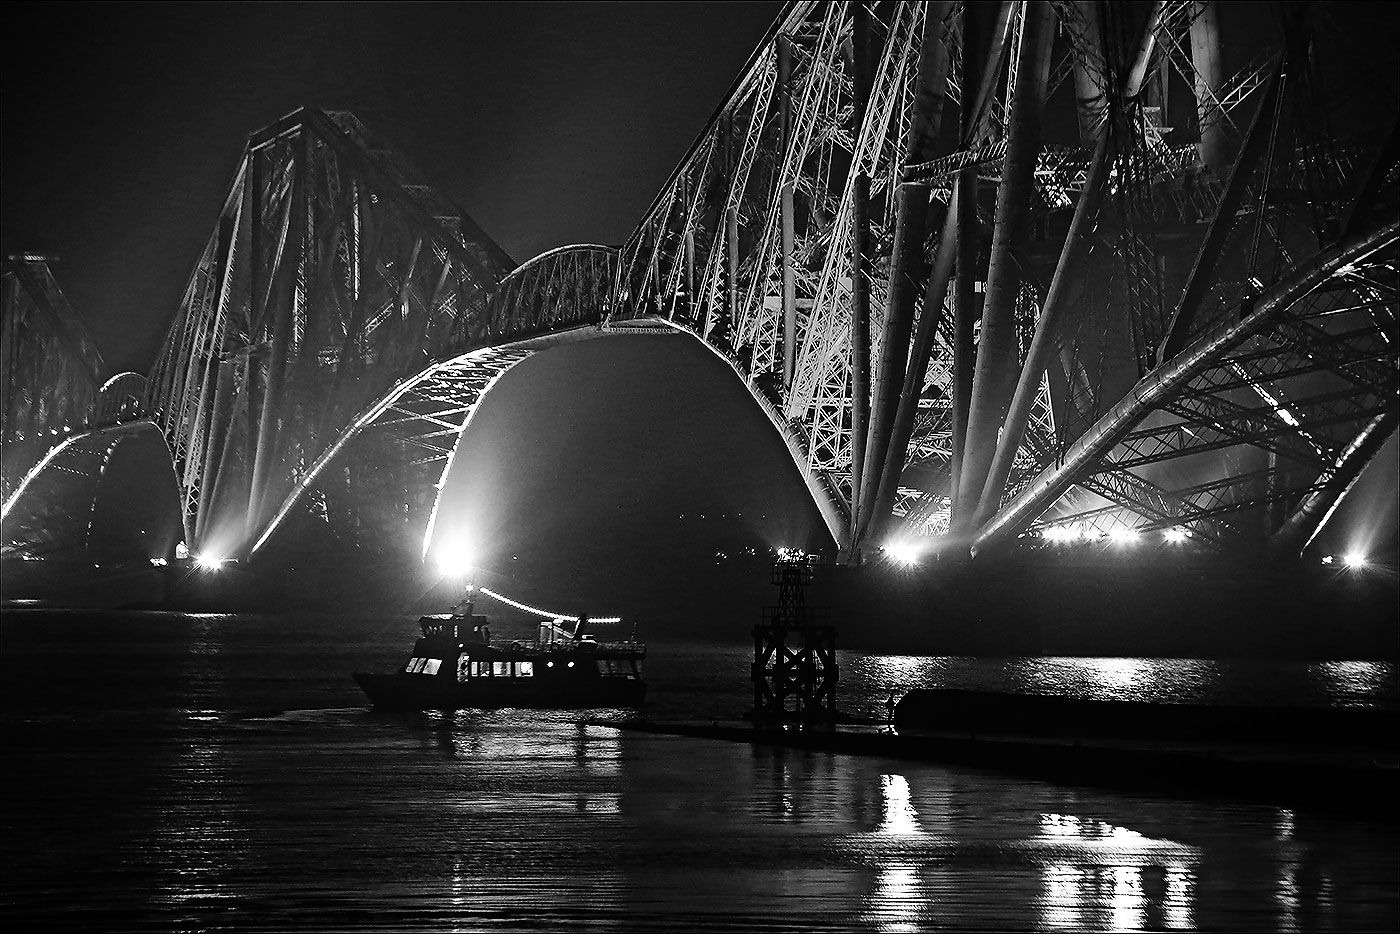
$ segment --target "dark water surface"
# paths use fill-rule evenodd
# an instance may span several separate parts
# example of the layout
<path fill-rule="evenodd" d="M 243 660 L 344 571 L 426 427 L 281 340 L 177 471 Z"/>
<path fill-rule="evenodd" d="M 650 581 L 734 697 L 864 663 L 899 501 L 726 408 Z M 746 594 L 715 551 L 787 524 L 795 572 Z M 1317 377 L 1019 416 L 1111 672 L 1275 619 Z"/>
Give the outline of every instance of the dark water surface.
<path fill-rule="evenodd" d="M 414 627 L 406 620 L 7 611 L 0 626 L 6 790 L 0 812 L 5 930 L 451 930 L 1396 930 L 1400 925 L 1400 830 L 1394 825 L 1252 804 L 1216 803 L 1067 787 L 963 768 L 633 733 L 580 721 L 624 719 L 625 711 L 374 715 L 347 675 L 356 668 L 388 669 L 406 657 Z M 904 657 L 842 652 L 842 708 L 859 715 L 881 709 L 887 693 L 933 685 L 1204 702 L 1395 706 L 1396 666 L 1377 662 L 1285 663 L 1142 659 L 981 659 Z M 748 646 L 651 645 L 649 718 L 730 718 L 746 708 Z"/>

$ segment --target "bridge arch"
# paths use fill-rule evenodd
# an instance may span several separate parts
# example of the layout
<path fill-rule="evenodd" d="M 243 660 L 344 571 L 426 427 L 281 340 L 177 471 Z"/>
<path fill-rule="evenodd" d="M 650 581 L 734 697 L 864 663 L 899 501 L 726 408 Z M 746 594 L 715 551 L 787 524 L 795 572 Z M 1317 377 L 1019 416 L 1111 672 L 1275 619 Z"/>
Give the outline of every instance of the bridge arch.
<path fill-rule="evenodd" d="M 147 378 L 143 375 L 129 370 L 114 375 L 104 382 L 99 389 L 95 405 L 94 425 L 112 425 L 143 417 L 146 413 Z"/>
<path fill-rule="evenodd" d="M 658 316 L 612 317 L 617 285 L 618 249 L 596 244 L 580 244 L 550 250 L 524 262 L 503 279 L 487 301 L 487 333 L 522 334 L 520 339 L 481 345 L 434 363 L 403 378 L 349 420 L 343 431 L 306 467 L 265 522 L 249 533 L 249 557 L 264 551 L 275 534 L 356 440 L 378 432 L 390 436 L 406 450 L 428 451 L 434 469 L 419 476 L 418 482 L 433 489 L 422 532 L 421 554 L 426 555 L 435 527 L 444 483 L 463 434 L 487 393 L 508 370 L 543 349 L 581 341 L 626 334 L 686 333 L 710 350 L 735 376 L 781 440 L 833 540 L 842 542 L 847 520 L 840 497 L 823 474 L 813 469 L 800 434 L 738 364 L 689 328 Z M 223 555 L 234 553 L 242 527 L 222 528 L 215 523 L 206 526 L 200 548 Z"/>
<path fill-rule="evenodd" d="M 73 556 L 76 551 L 92 556 L 102 551 L 121 552 L 125 561 L 137 558 L 168 559 L 183 536 L 179 506 L 179 490 L 169 449 L 161 430 L 149 419 L 140 419 L 75 434 L 51 449 L 30 469 L 0 510 L 4 527 L 3 556 L 23 560 Z M 106 512 L 127 510 L 122 542 L 102 544 Z M 132 491 L 124 484 L 140 478 L 148 496 L 122 495 Z M 112 477 L 118 473 L 125 479 L 113 484 Z"/>

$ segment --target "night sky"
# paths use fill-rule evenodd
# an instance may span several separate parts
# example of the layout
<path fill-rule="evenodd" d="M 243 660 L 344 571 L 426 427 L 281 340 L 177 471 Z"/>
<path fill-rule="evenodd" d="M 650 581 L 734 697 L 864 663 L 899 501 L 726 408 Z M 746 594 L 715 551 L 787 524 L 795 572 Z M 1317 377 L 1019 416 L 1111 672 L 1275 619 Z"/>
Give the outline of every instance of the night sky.
<path fill-rule="evenodd" d="M 581 242 L 621 244 L 702 127 L 779 10 L 781 3 L 201 3 L 17 4 L 7 10 L 8 49 L 3 57 L 3 247 L 58 255 L 57 279 L 114 369 L 148 370 L 213 223 L 247 136 L 301 105 L 350 110 L 471 216 L 519 262 L 555 246 Z"/>

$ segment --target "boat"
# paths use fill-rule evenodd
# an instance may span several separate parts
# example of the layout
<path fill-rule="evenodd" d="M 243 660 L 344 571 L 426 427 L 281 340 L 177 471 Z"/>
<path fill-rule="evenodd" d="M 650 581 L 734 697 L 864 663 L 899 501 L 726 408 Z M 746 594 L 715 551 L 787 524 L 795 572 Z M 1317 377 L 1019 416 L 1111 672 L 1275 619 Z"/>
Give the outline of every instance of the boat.
<path fill-rule="evenodd" d="M 631 637 L 619 642 L 600 641 L 588 630 L 588 616 L 541 621 L 536 639 L 504 642 L 491 640 L 489 617 L 474 613 L 470 597 L 448 614 L 425 615 L 418 620 L 421 630 L 406 664 L 394 673 L 354 672 L 354 678 L 378 710 L 452 710 L 468 708 L 588 708 L 641 706 L 647 687 L 640 673 L 647 646 Z"/>

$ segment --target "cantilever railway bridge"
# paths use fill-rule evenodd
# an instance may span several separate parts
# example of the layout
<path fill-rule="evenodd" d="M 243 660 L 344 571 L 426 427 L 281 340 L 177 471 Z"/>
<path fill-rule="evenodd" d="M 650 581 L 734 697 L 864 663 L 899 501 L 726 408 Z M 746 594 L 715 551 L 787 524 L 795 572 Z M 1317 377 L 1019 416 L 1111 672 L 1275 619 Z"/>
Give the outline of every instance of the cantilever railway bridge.
<path fill-rule="evenodd" d="M 351 115 L 304 108 L 251 136 L 151 373 L 109 375 L 39 256 L 6 259 L 2 329 L 5 553 L 38 554 L 81 532 L 110 452 L 127 438 L 158 432 L 170 451 L 186 539 L 192 551 L 247 556 L 307 525 L 342 542 L 427 547 L 439 488 L 458 439 L 490 384 L 524 357 L 559 342 L 654 330 L 691 336 L 727 362 L 781 435 L 842 553 L 852 559 L 899 538 L 937 536 L 975 553 L 1004 546 L 1026 532 L 1178 529 L 1204 548 L 1255 547 L 1298 554 L 1396 428 L 1399 205 L 1395 90 L 1367 84 L 1331 41 L 1341 29 L 1324 5 L 1013 0 L 1001 2 L 793 2 L 781 14 L 623 246 L 564 246 L 519 265 Z M 1222 19 L 1251 18 L 1253 48 L 1222 49 Z"/>

